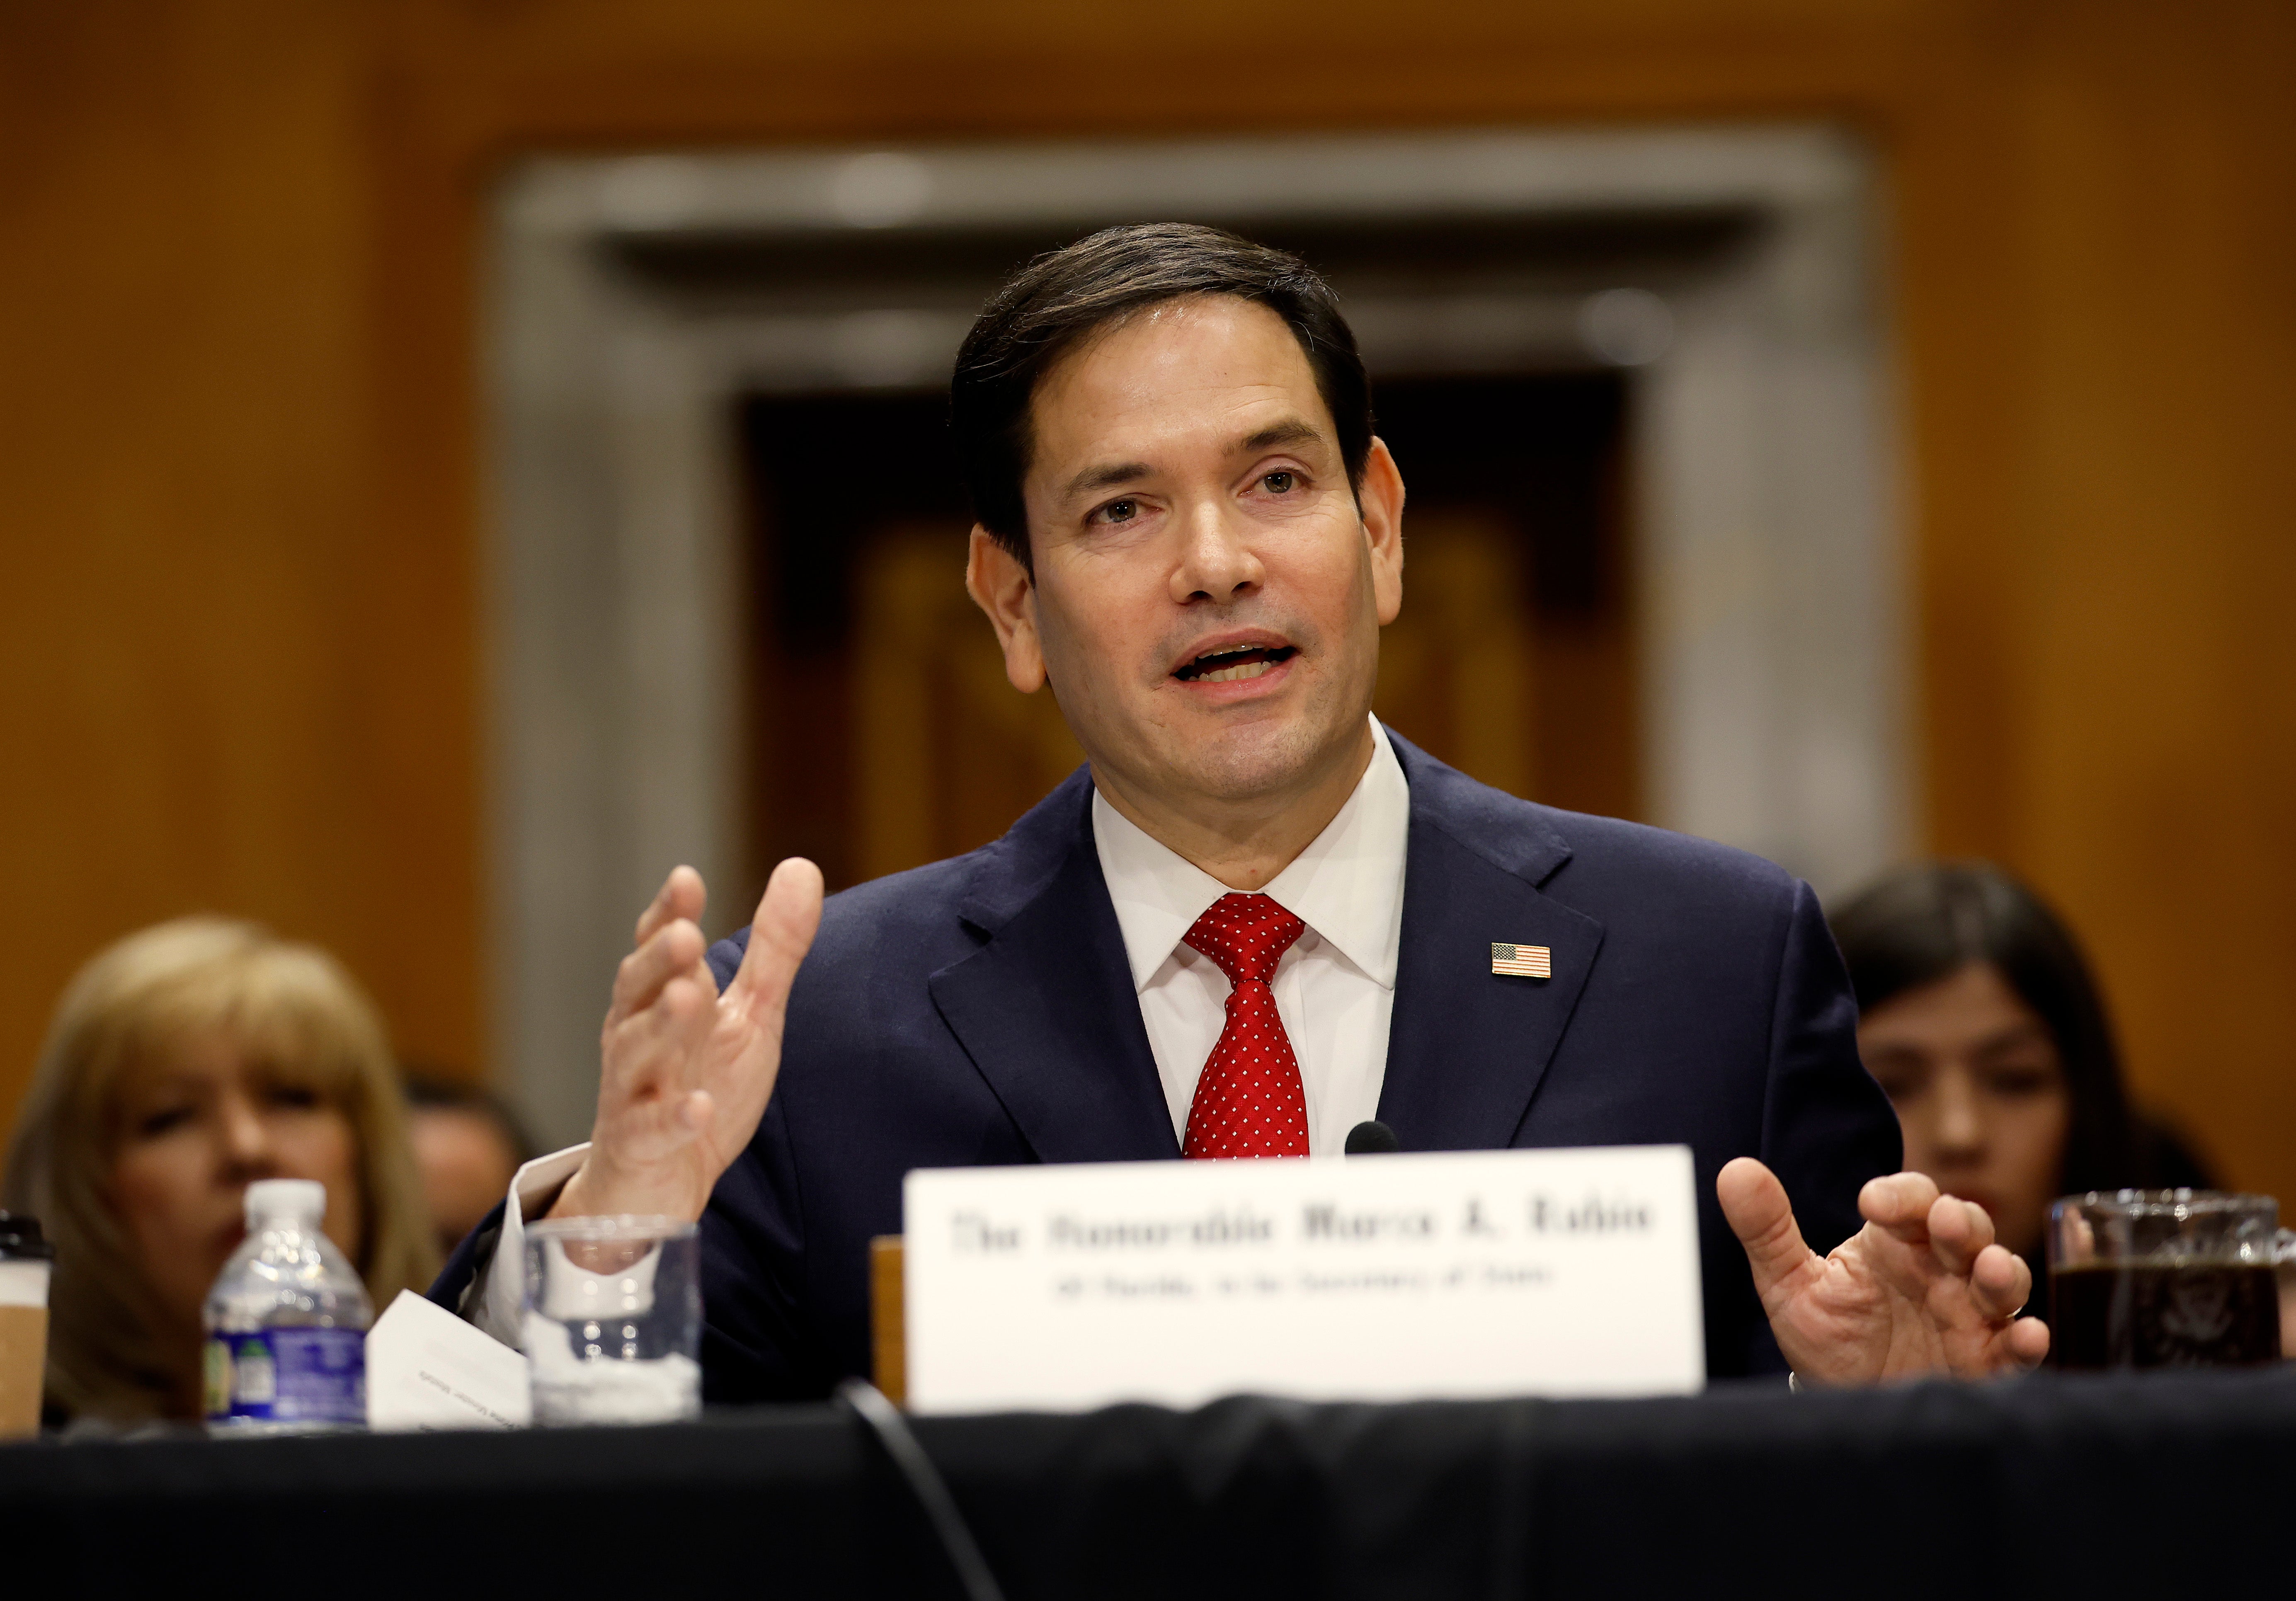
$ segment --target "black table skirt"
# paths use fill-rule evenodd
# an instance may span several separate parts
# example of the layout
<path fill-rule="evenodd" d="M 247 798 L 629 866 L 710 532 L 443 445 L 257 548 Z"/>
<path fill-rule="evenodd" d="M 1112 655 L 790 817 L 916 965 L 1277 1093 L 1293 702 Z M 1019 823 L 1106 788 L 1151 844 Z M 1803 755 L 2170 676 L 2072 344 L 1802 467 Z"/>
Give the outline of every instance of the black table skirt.
<path fill-rule="evenodd" d="M 2296 1593 L 2296 1373 L 2015 1381 L 1833 1395 L 1726 1386 L 1685 1401 L 1315 1406 L 1241 1398 L 1188 1413 L 1132 1406 L 1078 1417 L 1025 1415 L 919 1420 L 917 1425 L 1009 1597 L 2104 1597 Z M 826 1406 L 747 1409 L 670 1428 L 212 1442 L 194 1438 L 20 1445 L 0 1450 L 0 1553 L 63 1556 L 77 1589 L 135 1584 L 144 1596 L 419 1594 L 439 1586 L 516 1585 L 520 1595 L 955 1595 L 955 1585 L 903 1483 L 851 1414 Z"/>

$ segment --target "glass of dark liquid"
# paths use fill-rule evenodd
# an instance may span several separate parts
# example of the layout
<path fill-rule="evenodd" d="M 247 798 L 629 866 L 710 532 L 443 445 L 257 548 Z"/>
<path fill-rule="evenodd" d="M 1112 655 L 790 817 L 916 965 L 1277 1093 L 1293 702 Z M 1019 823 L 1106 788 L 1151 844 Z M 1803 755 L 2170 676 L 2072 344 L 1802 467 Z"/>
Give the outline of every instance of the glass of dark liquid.
<path fill-rule="evenodd" d="M 2052 1359 L 2060 1368 L 2080 1370 L 2243 1366 L 2276 1361 L 2280 1356 L 2280 1312 L 2276 1273 L 2277 1203 L 2273 1197 L 2177 1189 L 2096 1192 L 2058 1199 L 2051 1206 L 2047 1240 L 2052 1299 Z"/>

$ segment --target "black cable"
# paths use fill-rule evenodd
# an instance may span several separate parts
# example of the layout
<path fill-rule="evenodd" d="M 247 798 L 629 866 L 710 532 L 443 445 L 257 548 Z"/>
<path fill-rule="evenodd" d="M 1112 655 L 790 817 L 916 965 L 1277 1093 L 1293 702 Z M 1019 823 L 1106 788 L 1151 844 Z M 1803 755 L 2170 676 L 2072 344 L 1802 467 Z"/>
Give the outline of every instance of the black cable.
<path fill-rule="evenodd" d="M 1002 1593 L 942 1478 L 900 1412 L 875 1386 L 862 1379 L 850 1377 L 837 1387 L 835 1396 L 868 1426 L 903 1476 L 928 1519 L 969 1601 L 1003 1601 Z"/>

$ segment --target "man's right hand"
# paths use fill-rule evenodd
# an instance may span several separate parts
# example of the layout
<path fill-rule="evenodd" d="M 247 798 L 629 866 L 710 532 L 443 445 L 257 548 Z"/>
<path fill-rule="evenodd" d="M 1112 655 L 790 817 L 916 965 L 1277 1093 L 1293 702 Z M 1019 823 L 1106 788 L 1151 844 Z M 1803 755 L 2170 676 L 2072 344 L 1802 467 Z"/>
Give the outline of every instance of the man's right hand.
<path fill-rule="evenodd" d="M 636 924 L 635 950 L 620 963 L 602 1035 L 602 1076 L 591 1149 L 549 1212 L 551 1217 L 643 1214 L 698 1221 L 719 1177 L 752 1139 L 777 1077 L 787 1002 L 793 979 L 817 929 L 823 904 L 823 877 L 812 862 L 793 857 L 776 867 L 757 911 L 742 965 L 721 995 L 704 960 L 706 943 L 699 927 L 707 894 L 701 877 L 690 867 L 676 867 Z"/>

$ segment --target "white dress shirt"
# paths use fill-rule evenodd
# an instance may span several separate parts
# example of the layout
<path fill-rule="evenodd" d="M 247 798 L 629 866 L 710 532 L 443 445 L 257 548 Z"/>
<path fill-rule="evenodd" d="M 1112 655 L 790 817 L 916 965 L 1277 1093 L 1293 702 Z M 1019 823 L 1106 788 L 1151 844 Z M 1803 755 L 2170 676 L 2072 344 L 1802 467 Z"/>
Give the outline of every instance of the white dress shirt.
<path fill-rule="evenodd" d="M 1261 891 L 1302 920 L 1308 929 L 1281 958 L 1270 988 L 1301 1072 L 1312 1156 L 1340 1156 L 1349 1130 L 1375 1115 L 1383 1082 L 1397 968 L 1409 818 L 1408 784 L 1382 726 L 1372 721 L 1375 751 L 1356 789 L 1325 829 Z M 1210 959 L 1180 942 L 1200 916 L 1229 889 L 1124 818 L 1095 790 L 1091 807 L 1096 849 L 1118 919 L 1147 1033 L 1177 1138 L 1183 1138 L 1197 1080 L 1223 1028 L 1230 981 Z M 506 1344 L 519 1347 L 525 1211 L 549 1206 L 589 1148 L 586 1143 L 528 1163 L 512 1179 L 494 1261 L 463 1301 L 463 1311 L 479 1327 Z"/>
<path fill-rule="evenodd" d="M 1374 754 L 1355 790 L 1329 824 L 1262 892 L 1305 922 L 1308 929 L 1280 960 L 1270 987 L 1302 1075 L 1311 1156 L 1340 1156 L 1349 1130 L 1375 1115 L 1383 1080 L 1396 976 L 1409 815 L 1408 786 L 1382 729 L 1374 720 Z M 1146 1030 L 1177 1136 L 1183 1138 L 1198 1078 L 1223 1029 L 1230 982 L 1210 959 L 1180 942 L 1191 927 L 1229 888 L 1128 821 L 1096 791 L 1091 805 L 1096 847 L 1123 937 Z"/>

